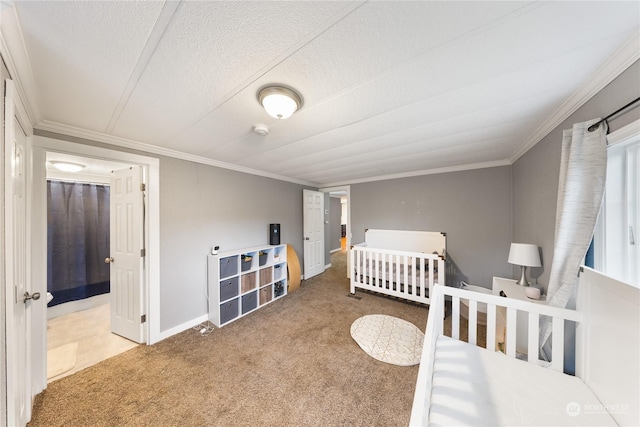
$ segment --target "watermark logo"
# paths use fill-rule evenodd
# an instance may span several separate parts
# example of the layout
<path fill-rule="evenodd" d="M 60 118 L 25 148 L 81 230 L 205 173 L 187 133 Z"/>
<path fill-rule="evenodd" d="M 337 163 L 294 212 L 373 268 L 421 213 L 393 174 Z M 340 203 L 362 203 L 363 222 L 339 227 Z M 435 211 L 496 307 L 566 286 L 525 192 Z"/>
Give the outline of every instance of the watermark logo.
<path fill-rule="evenodd" d="M 630 408 L 630 404 L 586 404 L 582 405 L 576 402 L 569 402 L 566 406 L 566 412 L 570 417 L 575 417 L 581 414 L 589 415 L 594 414 L 614 414 L 629 413 Z"/>
<path fill-rule="evenodd" d="M 574 417 L 579 415 L 581 411 L 581 405 L 576 402 L 569 402 L 566 407 L 566 411 L 569 416 Z"/>

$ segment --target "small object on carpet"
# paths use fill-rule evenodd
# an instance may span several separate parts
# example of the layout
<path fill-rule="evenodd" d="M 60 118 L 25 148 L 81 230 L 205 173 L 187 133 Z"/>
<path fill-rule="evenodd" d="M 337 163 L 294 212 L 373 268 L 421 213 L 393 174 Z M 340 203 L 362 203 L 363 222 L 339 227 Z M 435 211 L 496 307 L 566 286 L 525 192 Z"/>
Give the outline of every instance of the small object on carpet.
<path fill-rule="evenodd" d="M 410 366 L 419 364 L 424 340 L 424 335 L 416 326 L 409 322 L 392 316 L 376 314 L 363 316 L 353 322 L 350 329 L 352 337 L 361 348 L 369 355 L 379 361 L 400 366 Z"/>
<path fill-rule="evenodd" d="M 67 344 L 47 351 L 47 380 L 51 379 L 71 370 L 75 367 L 78 347 L 78 342 Z"/>

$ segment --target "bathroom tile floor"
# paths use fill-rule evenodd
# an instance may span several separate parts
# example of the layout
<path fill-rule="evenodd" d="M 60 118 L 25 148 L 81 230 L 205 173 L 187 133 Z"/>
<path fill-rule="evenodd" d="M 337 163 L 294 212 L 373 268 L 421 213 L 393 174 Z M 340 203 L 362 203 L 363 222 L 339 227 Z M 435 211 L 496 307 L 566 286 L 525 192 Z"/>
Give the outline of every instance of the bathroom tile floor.
<path fill-rule="evenodd" d="M 68 314 L 48 320 L 47 333 L 47 350 L 53 349 L 70 343 L 77 342 L 78 346 L 75 365 L 73 369 L 47 380 L 51 382 L 77 372 L 109 358 L 136 347 L 138 344 L 121 337 L 110 332 L 110 304 L 104 304 L 96 307 Z"/>

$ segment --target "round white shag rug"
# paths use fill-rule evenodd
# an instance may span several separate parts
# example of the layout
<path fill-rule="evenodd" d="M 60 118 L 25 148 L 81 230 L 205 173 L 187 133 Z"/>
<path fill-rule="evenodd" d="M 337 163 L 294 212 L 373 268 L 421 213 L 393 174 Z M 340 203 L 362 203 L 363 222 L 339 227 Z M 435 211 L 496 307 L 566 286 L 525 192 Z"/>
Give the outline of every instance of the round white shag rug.
<path fill-rule="evenodd" d="M 398 318 L 386 315 L 374 314 L 361 317 L 354 321 L 350 328 L 351 336 L 366 353 L 377 360 L 391 364 L 402 366 L 410 366 L 419 364 L 425 335 L 413 324 Z"/>

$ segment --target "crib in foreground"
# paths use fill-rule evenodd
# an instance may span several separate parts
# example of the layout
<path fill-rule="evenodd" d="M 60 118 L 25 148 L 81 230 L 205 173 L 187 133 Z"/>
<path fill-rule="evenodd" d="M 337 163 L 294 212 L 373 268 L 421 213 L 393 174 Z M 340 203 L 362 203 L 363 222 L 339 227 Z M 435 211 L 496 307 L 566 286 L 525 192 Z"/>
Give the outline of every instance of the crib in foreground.
<path fill-rule="evenodd" d="M 438 232 L 392 230 L 379 230 L 367 229 L 365 233 L 365 242 L 352 246 L 350 250 L 350 291 L 353 295 L 358 288 L 408 300 L 415 302 L 428 304 L 430 300 L 430 291 L 436 284 L 445 285 L 445 276 L 446 234 Z"/>
<path fill-rule="evenodd" d="M 581 275 L 578 290 L 577 310 L 570 310 L 437 285 L 433 290 L 410 422 L 410 426 L 475 425 L 515 426 L 520 425 L 640 425 L 639 390 L 640 340 L 638 334 L 640 290 L 585 268 Z M 539 319 L 544 316 L 552 319 L 552 358 L 549 366 L 538 359 Z M 528 355 L 525 360 L 517 360 L 515 351 L 517 311 L 528 313 Z M 576 324 L 575 352 L 576 376 L 564 374 L 565 324 Z M 476 320 L 478 303 L 487 303 L 487 348 L 476 347 Z M 461 300 L 468 300 L 469 322 L 468 342 L 459 341 Z M 445 300 L 452 300 L 452 337 L 444 335 Z M 503 344 L 504 353 L 495 350 L 496 343 Z"/>

